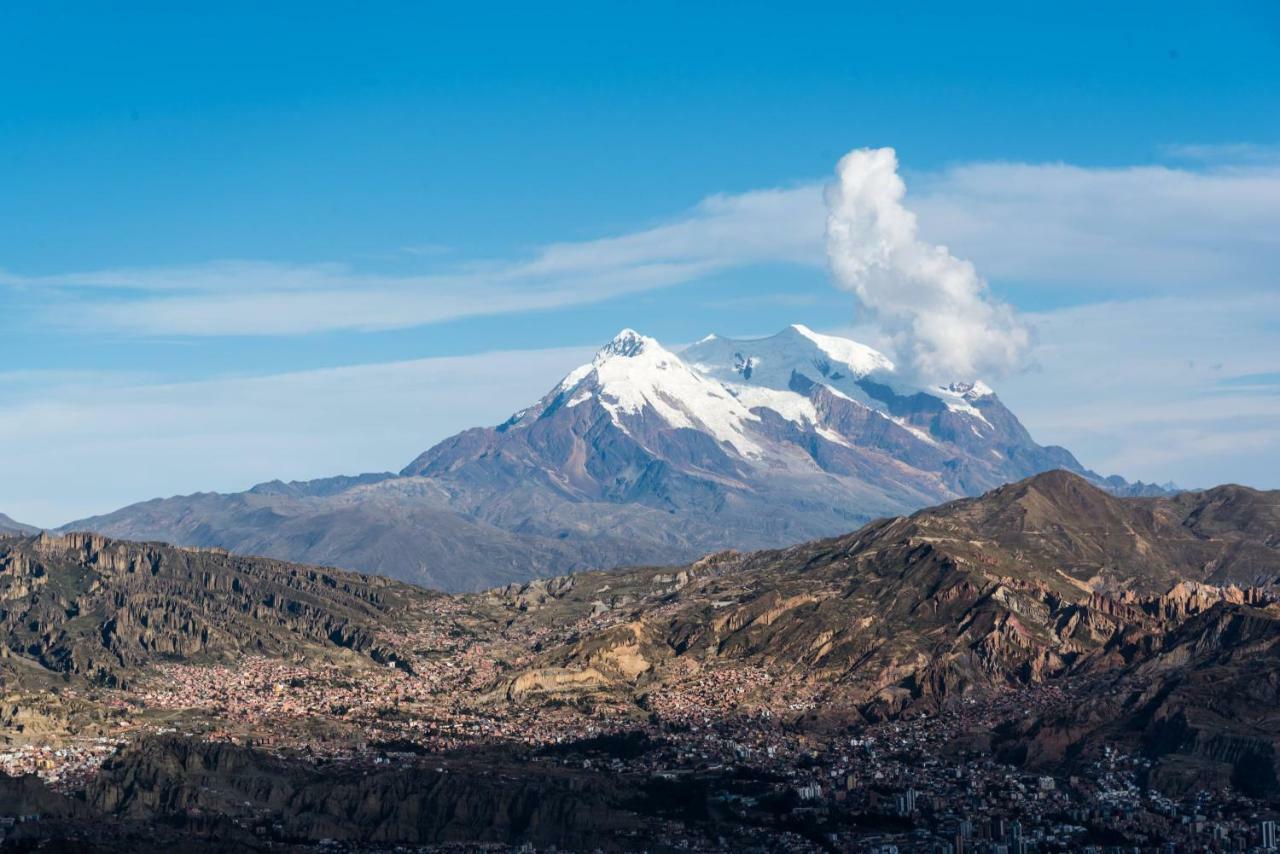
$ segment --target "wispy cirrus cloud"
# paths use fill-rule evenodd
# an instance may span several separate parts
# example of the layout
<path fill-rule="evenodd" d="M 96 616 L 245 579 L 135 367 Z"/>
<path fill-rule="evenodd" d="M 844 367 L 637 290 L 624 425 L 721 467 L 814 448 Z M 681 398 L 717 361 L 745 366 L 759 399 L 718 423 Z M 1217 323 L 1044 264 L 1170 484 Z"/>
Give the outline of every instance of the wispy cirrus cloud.
<path fill-rule="evenodd" d="M 711 197 L 663 224 L 601 239 L 547 244 L 523 258 L 462 260 L 420 275 L 374 272 L 352 264 L 221 261 L 183 266 L 123 268 L 36 276 L 0 271 L 0 288 L 11 290 L 11 304 L 46 309 L 49 322 L 140 336 L 288 335 L 340 330 L 375 331 L 413 327 L 480 315 L 496 315 L 580 305 L 693 282 L 725 271 L 778 261 L 820 268 L 825 265 L 823 185 L 815 181 L 786 188 Z M 969 163 L 936 172 L 908 172 L 910 190 L 901 203 L 918 218 L 920 238 L 974 264 L 979 275 L 995 283 L 1071 291 L 1081 301 L 1124 294 L 1189 294 L 1274 288 L 1280 259 L 1280 164 L 1255 157 L 1241 164 L 1241 147 L 1229 146 L 1234 158 L 1205 146 L 1182 147 L 1212 162 L 1196 166 L 1083 167 L 1062 163 Z"/>
<path fill-rule="evenodd" d="M 540 350 L 507 351 L 182 382 L 158 382 L 154 377 L 106 372 L 29 371 L 19 376 L 0 374 L 7 402 L 0 410 L 0 450 L 6 475 L 0 479 L 0 507 L 12 517 L 51 527 L 140 500 L 198 490 L 237 491 L 271 478 L 302 479 L 366 471 L 397 470 L 438 440 L 469 427 L 500 422 L 521 406 L 532 403 L 574 366 L 591 359 L 591 348 L 559 348 Z"/>
<path fill-rule="evenodd" d="M 1066 164 L 983 163 L 964 165 L 915 181 L 909 203 L 917 212 L 923 233 L 961 253 L 991 280 L 1076 289 L 1085 298 L 1122 291 L 1161 294 L 1274 287 L 1280 256 L 1280 165 L 1226 166 L 1198 169 L 1143 166 L 1120 168 L 1088 168 Z"/>
<path fill-rule="evenodd" d="M 1173 480 L 1184 486 L 1209 486 L 1226 480 L 1273 488 L 1280 480 L 1280 384 L 1274 382 L 1275 365 L 1280 365 L 1280 293 L 1258 292 L 1226 295 L 1212 293 L 1103 302 L 1029 314 L 1025 318 L 1038 331 L 1038 371 L 1007 377 L 998 390 L 1040 442 L 1062 444 L 1077 454 L 1085 464 L 1104 472 L 1157 481 Z"/>
<path fill-rule="evenodd" d="M 688 282 L 727 269 L 754 263 L 781 262 L 820 265 L 823 216 L 818 187 L 804 186 L 711 197 L 670 223 L 614 237 L 546 245 L 523 260 L 463 262 L 447 272 L 416 275 L 370 273 L 342 263 L 290 264 L 254 261 L 223 261 L 180 267 L 116 269 L 38 276 L 0 271 L 0 286 L 23 290 L 29 299 L 73 294 L 81 309 L 70 314 L 60 302 L 56 317 L 95 327 L 142 335 L 276 335 L 338 330 L 377 331 L 424 325 L 473 316 L 521 312 L 590 303 Z"/>
<path fill-rule="evenodd" d="M 1228 164 L 1273 163 L 1280 161 L 1280 145 L 1270 145 L 1242 142 L 1235 143 L 1182 143 L 1163 146 L 1161 151 L 1168 156 L 1176 159 L 1211 163 L 1219 165 Z"/>

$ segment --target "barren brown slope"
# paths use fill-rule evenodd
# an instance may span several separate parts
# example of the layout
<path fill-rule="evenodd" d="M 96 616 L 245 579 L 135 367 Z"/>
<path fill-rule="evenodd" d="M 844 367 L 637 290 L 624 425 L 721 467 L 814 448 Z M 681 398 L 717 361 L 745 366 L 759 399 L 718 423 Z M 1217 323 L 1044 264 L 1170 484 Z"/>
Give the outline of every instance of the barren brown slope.
<path fill-rule="evenodd" d="M 225 552 L 116 541 L 89 534 L 0 539 L 0 625 L 5 633 L 4 670 L 9 678 L 46 672 L 113 685 L 126 684 L 146 665 L 164 660 L 233 661 L 246 654 L 285 656 L 349 653 L 373 661 L 395 661 L 396 651 L 383 640 L 382 632 L 418 618 L 442 596 L 385 578 L 230 555 Z"/>
<path fill-rule="evenodd" d="M 544 653 L 540 663 L 509 685 L 513 696 L 622 690 L 642 696 L 682 677 L 688 666 L 749 665 L 784 671 L 826 698 L 827 706 L 865 715 L 893 714 L 914 703 L 938 704 L 974 692 L 1122 665 L 1132 658 L 1141 637 L 1155 636 L 1217 602 L 1257 602 L 1280 576 L 1280 553 L 1267 520 L 1277 496 L 1230 487 L 1236 498 L 1224 503 L 1221 489 L 1170 500 L 1114 498 L 1065 472 L 1054 472 L 911 516 L 877 522 L 851 535 L 772 552 L 719 556 L 677 571 L 647 570 L 581 575 L 555 583 L 512 588 L 489 596 L 512 610 L 514 618 L 563 625 L 584 621 L 593 628 Z M 1211 530 L 1204 518 L 1213 507 Z"/>
<path fill-rule="evenodd" d="M 1089 678 L 1075 693 L 1075 700 L 1051 712 L 1027 716 L 998 732 L 994 747 L 1009 760 L 1046 768 L 1060 767 L 1065 759 L 1109 743 L 1154 761 L 1150 784 L 1170 794 L 1230 786 L 1257 798 L 1280 790 L 1280 604 L 1262 608 L 1237 603 L 1219 602 L 1172 627 L 1166 634 L 1144 639 L 1153 646 L 1127 666 Z"/>
<path fill-rule="evenodd" d="M 951 549 L 962 549 L 963 539 L 979 540 L 973 549 L 995 551 L 1028 574 L 1062 571 L 1077 581 L 1107 591 L 1131 590 L 1147 594 L 1162 592 L 1179 581 L 1192 580 L 1217 584 L 1268 585 L 1280 582 L 1280 492 L 1264 492 L 1232 484 L 1166 498 L 1115 498 L 1066 471 L 1052 471 L 997 489 L 982 496 L 927 509 L 911 517 L 920 535 L 944 538 Z"/>

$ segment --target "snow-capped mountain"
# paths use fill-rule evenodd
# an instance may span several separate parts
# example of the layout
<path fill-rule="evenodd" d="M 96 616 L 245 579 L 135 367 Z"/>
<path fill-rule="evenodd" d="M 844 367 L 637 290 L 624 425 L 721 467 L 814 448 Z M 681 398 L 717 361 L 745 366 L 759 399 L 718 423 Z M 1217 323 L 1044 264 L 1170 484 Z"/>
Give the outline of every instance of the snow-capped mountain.
<path fill-rule="evenodd" d="M 592 362 L 571 372 L 554 391 L 556 402 L 567 396 L 562 405 L 571 409 L 595 398 L 608 413 L 612 421 L 626 432 L 628 422 L 638 429 L 643 418 L 656 417 L 669 428 L 698 430 L 744 455 L 758 455 L 761 451 L 747 436 L 747 424 L 757 417 L 726 387 L 693 369 L 680 358 L 662 347 L 656 340 L 626 329 L 597 353 Z M 517 418 L 508 424 L 519 428 L 528 418 Z"/>
<path fill-rule="evenodd" d="M 433 446 L 396 475 L 384 474 L 287 484 L 272 482 L 235 495 L 205 494 L 151 501 L 65 527 L 136 539 L 159 539 L 378 572 L 458 591 L 589 567 L 680 561 L 722 548 L 773 547 L 852 530 L 868 520 L 971 494 L 1042 471 L 1061 467 L 1093 477 L 1063 448 L 1038 446 L 990 388 L 972 381 L 925 389 L 903 381 L 890 359 L 871 348 L 796 325 L 765 339 L 738 340 L 709 336 L 678 354 L 632 329 L 623 331 L 535 403 L 496 427 L 472 428 Z"/>
<path fill-rule="evenodd" d="M 890 358 L 870 347 L 847 339 L 817 333 L 798 323 L 767 339 L 736 340 L 710 335 L 680 354 L 696 371 L 719 380 L 743 401 L 781 411 L 793 399 L 770 392 L 800 392 L 814 384 L 825 385 L 828 390 L 904 424 L 895 411 L 903 409 L 902 399 L 921 393 L 941 401 L 947 410 L 976 416 L 979 423 L 986 423 L 972 403 L 995 393 L 980 381 L 924 389 L 903 385 Z"/>
<path fill-rule="evenodd" d="M 736 387 L 790 390 L 793 373 L 799 373 L 821 381 L 844 394 L 857 399 L 865 397 L 857 382 L 871 375 L 891 376 L 895 369 L 891 360 L 872 348 L 850 340 L 816 333 L 804 326 L 795 324 L 766 339 L 736 340 L 710 335 L 683 351 L 682 356 L 700 372 Z"/>
<path fill-rule="evenodd" d="M 582 497 L 663 502 L 682 510 L 676 483 L 702 495 L 711 483 L 759 495 L 789 484 L 800 495 L 836 484 L 855 499 L 834 500 L 843 518 L 867 517 L 975 492 L 1052 467 L 1084 471 L 1068 451 L 1038 446 L 988 387 L 974 382 L 922 390 L 900 382 L 889 358 L 862 344 L 816 333 L 798 324 L 766 339 L 740 341 L 709 336 L 678 355 L 632 330 L 624 330 L 588 363 L 574 370 L 539 402 L 493 430 L 472 430 L 430 449 L 401 474 L 433 476 L 492 468 L 492 460 L 502 458 L 504 471 L 543 481 Z M 656 480 L 668 491 L 652 491 Z"/>

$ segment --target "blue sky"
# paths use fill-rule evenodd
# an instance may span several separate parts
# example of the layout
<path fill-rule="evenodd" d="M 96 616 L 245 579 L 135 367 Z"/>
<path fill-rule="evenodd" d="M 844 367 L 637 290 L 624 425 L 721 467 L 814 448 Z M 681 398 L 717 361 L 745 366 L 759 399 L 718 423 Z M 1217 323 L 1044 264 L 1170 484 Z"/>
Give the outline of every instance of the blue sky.
<path fill-rule="evenodd" d="M 988 4 L 983 11 L 916 3 L 913 14 L 859 4 L 583 5 L 263 4 L 7 4 L 0 16 L 0 392 L 11 403 L 0 417 L 0 511 L 46 525 L 160 494 L 243 487 L 262 479 L 394 468 L 451 431 L 513 411 L 623 325 L 677 344 L 706 334 L 763 335 L 791 321 L 875 339 L 879 330 L 829 278 L 821 237 L 821 187 L 850 148 L 893 146 L 924 237 L 973 262 L 992 289 L 1039 330 L 1027 364 L 992 382 L 1041 440 L 1066 443 L 1089 465 L 1134 477 L 1202 484 L 1230 479 L 1280 487 L 1277 266 L 1280 256 L 1280 6 L 1270 3 Z"/>

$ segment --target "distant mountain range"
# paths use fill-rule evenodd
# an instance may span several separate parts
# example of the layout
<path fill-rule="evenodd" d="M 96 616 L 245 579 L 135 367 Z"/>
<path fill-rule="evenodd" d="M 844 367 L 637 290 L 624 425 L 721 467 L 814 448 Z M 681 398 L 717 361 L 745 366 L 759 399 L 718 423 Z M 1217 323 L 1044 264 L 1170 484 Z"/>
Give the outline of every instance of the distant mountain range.
<path fill-rule="evenodd" d="M 18 522 L 5 514 L 0 513 L 0 535 L 13 534 L 29 535 L 28 534 L 38 533 L 39 529 L 35 527 Z"/>
<path fill-rule="evenodd" d="M 383 473 L 291 483 L 269 482 L 235 494 L 204 493 L 142 502 L 106 515 L 72 522 L 60 529 L 200 546 L 379 573 L 450 591 L 471 590 L 583 569 L 689 560 L 712 550 L 775 547 L 850 530 L 870 520 L 973 494 L 1043 471 L 1066 468 L 1120 495 L 1163 494 L 1164 489 L 1094 475 L 1064 448 L 1038 445 L 992 390 L 978 381 L 923 387 L 905 381 L 888 358 L 869 347 L 794 325 L 767 339 L 735 340 L 710 335 L 677 355 L 650 338 L 626 329 L 538 401 L 496 427 L 471 429 L 438 443 L 397 474 Z"/>

